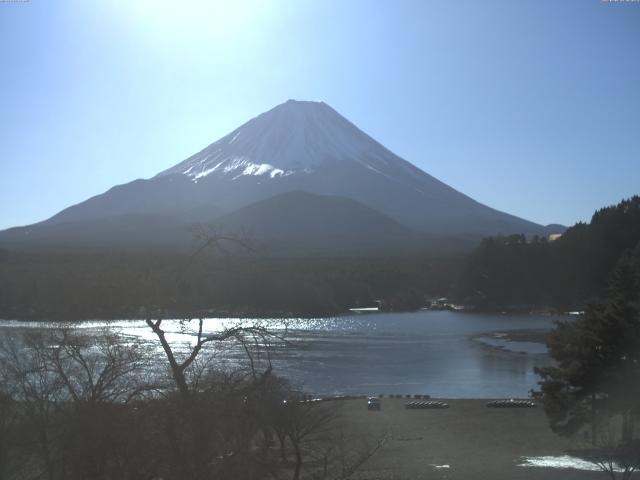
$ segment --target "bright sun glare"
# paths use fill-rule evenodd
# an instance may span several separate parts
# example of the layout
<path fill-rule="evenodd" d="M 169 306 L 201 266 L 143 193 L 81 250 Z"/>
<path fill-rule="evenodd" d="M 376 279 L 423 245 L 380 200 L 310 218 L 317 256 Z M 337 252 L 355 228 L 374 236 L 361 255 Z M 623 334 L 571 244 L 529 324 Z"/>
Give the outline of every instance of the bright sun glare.
<path fill-rule="evenodd" d="M 136 15 L 136 20 L 150 30 L 160 30 L 165 33 L 190 37 L 209 37 L 218 38 L 236 35 L 248 35 L 257 30 L 258 22 L 263 19 L 270 3 L 266 1 L 248 0 L 236 0 L 232 1 L 216 0 L 140 0 L 133 2 L 127 2 Z"/>

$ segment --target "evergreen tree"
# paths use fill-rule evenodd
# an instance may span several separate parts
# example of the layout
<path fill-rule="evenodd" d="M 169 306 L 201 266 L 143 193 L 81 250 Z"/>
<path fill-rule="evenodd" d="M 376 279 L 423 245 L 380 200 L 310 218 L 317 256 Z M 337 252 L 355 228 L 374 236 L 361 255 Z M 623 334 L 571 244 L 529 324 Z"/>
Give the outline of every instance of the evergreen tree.
<path fill-rule="evenodd" d="M 606 297 L 589 305 L 584 315 L 577 320 L 558 322 L 557 327 L 548 337 L 549 354 L 558 362 L 556 366 L 535 369 L 541 377 L 544 407 L 554 431 L 564 434 L 572 434 L 587 424 L 591 425 L 594 446 L 597 440 L 596 432 L 599 425 L 608 422 L 612 416 L 620 416 L 622 423 L 621 441 L 628 442 L 632 441 L 634 421 L 640 417 L 640 243 L 634 251 L 624 254 L 618 262 L 611 276 Z"/>

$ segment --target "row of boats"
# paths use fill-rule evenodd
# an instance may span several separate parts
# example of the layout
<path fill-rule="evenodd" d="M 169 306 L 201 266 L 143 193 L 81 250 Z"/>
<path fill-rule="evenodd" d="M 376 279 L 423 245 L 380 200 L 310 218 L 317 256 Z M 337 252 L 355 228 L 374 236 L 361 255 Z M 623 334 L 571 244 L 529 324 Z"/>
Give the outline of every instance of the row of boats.
<path fill-rule="evenodd" d="M 405 404 L 405 409 L 442 409 L 449 408 L 449 405 L 447 403 L 439 401 L 429 401 L 425 402 L 413 401 Z"/>
<path fill-rule="evenodd" d="M 495 400 L 487 403 L 487 407 L 494 408 L 535 408 L 536 406 L 535 402 L 527 400 L 511 399 L 505 399 L 501 400 Z M 412 401 L 405 404 L 405 409 L 435 409 L 450 408 L 447 403 L 439 401 L 430 401 L 424 402 L 416 401 Z"/>
<path fill-rule="evenodd" d="M 536 406 L 535 402 L 528 400 L 507 399 L 503 400 L 497 400 L 491 401 L 487 403 L 487 407 L 494 408 L 535 408 Z"/>

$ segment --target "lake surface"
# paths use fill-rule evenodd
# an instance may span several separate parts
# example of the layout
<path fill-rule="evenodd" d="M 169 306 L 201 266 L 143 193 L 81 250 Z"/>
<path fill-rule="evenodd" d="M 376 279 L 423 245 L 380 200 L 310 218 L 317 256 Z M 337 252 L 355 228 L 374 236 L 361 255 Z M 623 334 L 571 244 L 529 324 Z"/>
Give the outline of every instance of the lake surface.
<path fill-rule="evenodd" d="M 385 313 L 307 320 L 277 320 L 205 319 L 205 332 L 213 332 L 232 325 L 257 323 L 283 333 L 288 342 L 277 344 L 270 354 L 275 372 L 290 379 L 293 383 L 314 394 L 425 394 L 445 398 L 481 398 L 526 397 L 530 389 L 536 387 L 537 378 L 532 367 L 551 364 L 543 344 L 535 341 L 510 341 L 508 333 L 515 331 L 547 331 L 553 327 L 553 316 L 484 314 L 442 311 L 422 311 L 412 313 Z M 143 321 L 90 321 L 73 324 L 73 328 L 91 334 L 105 328 L 155 348 L 158 365 L 164 365 L 161 351 L 157 348 L 157 339 Z M 189 324 L 175 320 L 165 320 L 162 325 L 169 341 L 184 350 L 193 343 L 195 323 Z M 13 332 L 55 329 L 56 323 L 0 321 L 0 336 Z M 244 356 L 243 350 L 230 348 L 216 353 L 220 362 L 239 362 Z"/>

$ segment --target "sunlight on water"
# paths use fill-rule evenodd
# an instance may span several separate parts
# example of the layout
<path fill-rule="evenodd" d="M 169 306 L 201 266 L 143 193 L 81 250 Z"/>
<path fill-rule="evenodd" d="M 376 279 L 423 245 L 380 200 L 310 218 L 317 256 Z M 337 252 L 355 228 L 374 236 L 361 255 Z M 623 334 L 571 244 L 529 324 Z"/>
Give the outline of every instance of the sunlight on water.
<path fill-rule="evenodd" d="M 262 327 L 287 340 L 267 339 L 271 347 L 270 357 L 275 372 L 288 378 L 295 384 L 310 392 L 326 394 L 397 393 L 427 393 L 435 396 L 455 398 L 466 397 L 492 398 L 525 396 L 538 383 L 532 367 L 549 363 L 545 345 L 535 342 L 511 341 L 500 332 L 546 330 L 552 328 L 552 318 L 539 316 L 476 314 L 439 311 L 400 314 L 388 313 L 309 319 L 272 319 L 208 318 L 203 320 L 203 333 L 207 335 L 236 327 Z M 144 320 L 85 321 L 77 323 L 6 321 L 0 321 L 0 331 L 12 332 L 42 331 L 63 326 L 90 335 L 106 330 L 122 336 L 127 343 L 137 342 L 156 352 L 153 366 L 163 365 L 163 354 L 157 338 Z M 183 355 L 196 342 L 198 320 L 166 319 L 161 324 L 167 340 Z M 215 345 L 218 364 L 243 362 L 245 352 L 237 345 L 229 343 L 224 346 Z M 256 346 L 264 345 L 263 339 L 256 339 Z"/>

